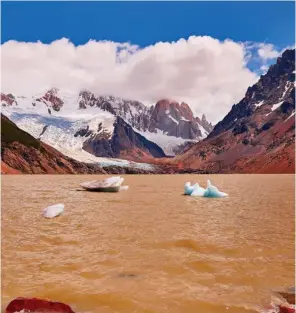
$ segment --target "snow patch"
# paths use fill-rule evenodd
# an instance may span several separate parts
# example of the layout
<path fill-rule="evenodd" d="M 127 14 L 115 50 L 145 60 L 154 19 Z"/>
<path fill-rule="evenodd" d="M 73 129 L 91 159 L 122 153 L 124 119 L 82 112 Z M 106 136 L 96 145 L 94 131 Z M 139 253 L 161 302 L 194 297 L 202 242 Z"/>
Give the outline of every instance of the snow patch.
<path fill-rule="evenodd" d="M 265 100 L 261 101 L 258 103 L 253 104 L 257 107 L 257 108 L 263 105 L 264 101 Z"/>
<path fill-rule="evenodd" d="M 285 122 L 289 120 L 294 114 L 295 116 L 295 111 L 293 110 L 289 117 L 283 122 Z"/>
<path fill-rule="evenodd" d="M 180 123 L 170 115 L 167 116 L 172 120 L 172 121 L 178 125 Z"/>
<path fill-rule="evenodd" d="M 182 121 L 191 122 L 183 117 L 181 117 L 181 118 Z"/>
<path fill-rule="evenodd" d="M 167 156 L 175 156 L 174 149 L 178 146 L 183 144 L 188 141 L 196 142 L 199 140 L 193 140 L 185 139 L 178 137 L 170 136 L 166 135 L 163 131 L 158 130 L 157 128 L 156 133 L 153 133 L 148 131 L 142 132 L 137 131 L 139 130 L 133 129 L 137 132 L 143 136 L 147 139 L 155 143 L 160 147 L 161 147 Z"/>
<path fill-rule="evenodd" d="M 271 106 L 271 112 L 267 113 L 266 116 L 268 116 L 274 111 L 281 106 L 281 104 L 285 101 L 281 101 L 281 102 L 274 104 Z"/>
<path fill-rule="evenodd" d="M 208 136 L 208 132 L 199 124 L 199 128 L 201 132 L 201 138 L 203 139 L 207 137 Z"/>
<path fill-rule="evenodd" d="M 291 82 L 287 81 L 285 87 L 285 89 L 282 95 L 281 100 L 284 99 L 284 98 L 286 94 L 289 89 L 290 85 L 290 83 Z"/>
<path fill-rule="evenodd" d="M 273 111 L 280 107 L 281 105 L 284 101 L 282 101 L 280 102 L 272 105 L 271 111 L 272 110 Z"/>

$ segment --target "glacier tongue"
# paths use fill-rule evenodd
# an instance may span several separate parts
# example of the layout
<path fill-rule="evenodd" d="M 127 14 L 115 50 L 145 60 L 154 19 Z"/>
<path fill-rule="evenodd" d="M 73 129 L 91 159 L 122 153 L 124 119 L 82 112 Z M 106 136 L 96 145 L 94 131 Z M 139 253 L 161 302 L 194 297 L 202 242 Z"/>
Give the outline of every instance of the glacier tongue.
<path fill-rule="evenodd" d="M 81 162 L 90 163 L 98 163 L 102 166 L 110 166 L 133 167 L 148 170 L 153 170 L 154 166 L 146 163 L 138 163 L 120 159 L 113 159 L 101 157 L 97 157 L 87 152 L 82 149 L 83 143 L 86 139 L 86 137 L 78 136 L 74 136 L 81 128 L 89 126 L 89 130 L 97 132 L 98 123 L 102 123 L 103 127 L 112 133 L 113 131 L 113 124 L 115 120 L 115 116 L 105 111 L 95 108 L 81 112 L 73 111 L 66 115 L 64 111 L 60 116 L 47 114 L 48 112 L 41 113 L 39 110 L 37 114 L 36 109 L 24 109 L 16 107 L 2 107 L 2 113 L 14 122 L 20 128 L 32 135 L 33 137 L 38 138 L 46 126 L 46 129 L 41 137 L 42 141 L 57 149 L 60 152 Z"/>

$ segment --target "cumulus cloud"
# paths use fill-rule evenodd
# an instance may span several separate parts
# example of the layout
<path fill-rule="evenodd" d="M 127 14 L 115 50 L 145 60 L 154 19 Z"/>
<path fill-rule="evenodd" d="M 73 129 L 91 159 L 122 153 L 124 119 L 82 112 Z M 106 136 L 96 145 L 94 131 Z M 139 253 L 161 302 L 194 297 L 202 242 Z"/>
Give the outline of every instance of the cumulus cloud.
<path fill-rule="evenodd" d="M 78 92 L 82 89 L 87 89 L 97 94 L 104 95 L 112 95 L 141 101 L 151 104 L 162 98 L 170 98 L 188 103 L 197 115 L 204 113 L 214 123 L 219 121 L 230 109 L 232 105 L 242 99 L 247 88 L 257 80 L 256 74 L 249 70 L 246 65 L 249 57 L 244 45 L 230 40 L 220 41 L 207 36 L 199 37 L 193 36 L 186 39 L 181 39 L 176 42 L 162 42 L 143 48 L 127 43 L 119 43 L 108 41 L 90 41 L 84 45 L 76 46 L 65 38 L 46 44 L 39 42 L 26 42 L 8 41 L 1 46 L 2 60 L 2 92 L 10 92 L 19 95 L 32 95 L 53 87 L 73 92 Z M 261 47 L 261 54 L 265 59 L 274 55 L 273 49 Z"/>
<path fill-rule="evenodd" d="M 277 58 L 280 54 L 280 52 L 273 46 L 275 45 L 269 44 L 259 44 L 258 54 L 260 58 L 261 58 L 265 61 L 271 59 Z"/>
<path fill-rule="evenodd" d="M 262 65 L 260 68 L 262 74 L 264 74 L 268 71 L 269 67 L 266 65 Z"/>

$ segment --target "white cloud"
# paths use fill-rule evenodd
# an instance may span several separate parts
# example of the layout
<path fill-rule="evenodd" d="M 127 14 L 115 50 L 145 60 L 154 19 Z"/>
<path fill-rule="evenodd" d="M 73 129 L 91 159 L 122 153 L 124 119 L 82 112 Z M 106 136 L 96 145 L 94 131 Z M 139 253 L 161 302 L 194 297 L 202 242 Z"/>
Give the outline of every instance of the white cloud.
<path fill-rule="evenodd" d="M 265 61 L 271 59 L 278 58 L 276 57 L 280 56 L 280 52 L 276 50 L 276 48 L 271 44 L 259 44 L 258 54 L 260 58 Z"/>
<path fill-rule="evenodd" d="M 264 65 L 263 64 L 260 68 L 262 75 L 266 73 L 268 71 L 269 67 L 270 66 Z"/>
<path fill-rule="evenodd" d="M 76 92 L 82 89 L 88 89 L 98 94 L 109 94 L 142 101 L 151 104 L 164 97 L 187 102 L 197 114 L 205 113 L 208 118 L 215 123 L 225 116 L 233 104 L 242 99 L 248 87 L 256 81 L 257 76 L 246 67 L 246 63 L 249 56 L 243 44 L 227 40 L 223 42 L 206 36 L 202 37 L 191 36 L 188 40 L 182 39 L 176 42 L 160 42 L 142 49 L 137 46 L 126 43 L 118 43 L 107 41 L 92 41 L 80 46 L 75 46 L 65 38 L 55 41 L 50 44 L 9 41 L 2 45 L 2 91 L 22 95 L 35 94 L 54 86 L 58 88 Z M 271 56 L 270 50 L 261 47 L 264 57 Z"/>

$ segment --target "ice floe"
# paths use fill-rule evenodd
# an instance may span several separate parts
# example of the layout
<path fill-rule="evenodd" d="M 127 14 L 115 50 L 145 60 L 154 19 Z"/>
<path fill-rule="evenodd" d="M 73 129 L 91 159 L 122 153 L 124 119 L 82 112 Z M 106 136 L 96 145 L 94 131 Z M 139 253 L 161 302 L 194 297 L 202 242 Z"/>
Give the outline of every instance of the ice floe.
<path fill-rule="evenodd" d="M 185 183 L 184 190 L 184 194 L 187 195 L 200 197 L 215 198 L 227 197 L 228 195 L 227 193 L 219 191 L 217 187 L 211 184 L 210 180 L 207 180 L 207 188 L 205 189 L 199 186 L 199 184 L 197 183 L 193 185 L 190 184 L 190 182 Z"/>
<path fill-rule="evenodd" d="M 124 178 L 119 176 L 115 176 L 102 180 L 97 180 L 81 183 L 80 186 L 86 190 L 90 191 L 105 192 L 117 192 L 121 190 L 127 190 L 129 186 L 121 186 L 124 180 Z"/>
<path fill-rule="evenodd" d="M 42 215 L 46 218 L 53 218 L 58 216 L 62 214 L 64 210 L 64 204 L 57 204 L 50 206 L 44 209 Z"/>

